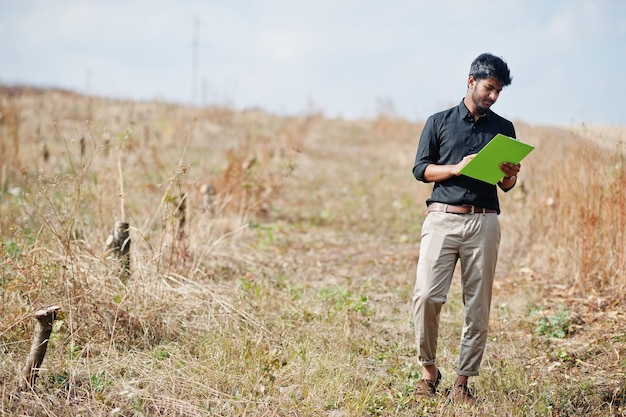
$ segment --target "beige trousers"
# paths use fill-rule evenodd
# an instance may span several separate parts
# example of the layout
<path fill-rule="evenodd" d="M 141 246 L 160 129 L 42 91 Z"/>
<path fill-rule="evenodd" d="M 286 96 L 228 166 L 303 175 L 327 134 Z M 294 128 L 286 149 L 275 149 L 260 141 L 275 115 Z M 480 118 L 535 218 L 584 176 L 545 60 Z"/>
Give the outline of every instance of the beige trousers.
<path fill-rule="evenodd" d="M 433 212 L 428 214 L 423 224 L 413 300 L 414 327 L 418 351 L 418 360 L 422 366 L 434 364 L 436 356 L 440 311 L 447 298 L 457 261 L 461 263 L 461 283 L 465 317 L 458 361 L 457 375 L 474 376 L 479 375 L 479 368 L 486 344 L 493 284 L 500 238 L 500 224 L 496 213 L 463 215 L 439 212 Z"/>

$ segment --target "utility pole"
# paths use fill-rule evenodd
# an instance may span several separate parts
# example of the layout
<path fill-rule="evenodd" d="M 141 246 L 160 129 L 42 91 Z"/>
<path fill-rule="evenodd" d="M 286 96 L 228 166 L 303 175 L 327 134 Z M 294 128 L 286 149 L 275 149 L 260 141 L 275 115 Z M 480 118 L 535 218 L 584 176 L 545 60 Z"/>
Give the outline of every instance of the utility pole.
<path fill-rule="evenodd" d="M 198 80 L 198 63 L 199 33 L 199 21 L 197 17 L 194 17 L 192 31 L 192 71 L 191 76 L 192 80 L 191 91 L 191 105 L 194 106 L 197 104 Z"/>

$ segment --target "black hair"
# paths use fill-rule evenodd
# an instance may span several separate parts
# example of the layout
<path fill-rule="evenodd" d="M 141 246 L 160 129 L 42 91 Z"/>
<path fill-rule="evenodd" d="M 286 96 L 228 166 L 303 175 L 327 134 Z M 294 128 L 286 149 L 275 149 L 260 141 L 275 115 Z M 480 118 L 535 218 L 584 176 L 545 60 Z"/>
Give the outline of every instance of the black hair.
<path fill-rule="evenodd" d="M 510 85 L 512 80 L 507 63 L 500 57 L 495 56 L 489 53 L 483 53 L 476 58 L 472 63 L 470 69 L 470 76 L 473 76 L 476 81 L 494 76 L 499 80 L 503 87 Z"/>

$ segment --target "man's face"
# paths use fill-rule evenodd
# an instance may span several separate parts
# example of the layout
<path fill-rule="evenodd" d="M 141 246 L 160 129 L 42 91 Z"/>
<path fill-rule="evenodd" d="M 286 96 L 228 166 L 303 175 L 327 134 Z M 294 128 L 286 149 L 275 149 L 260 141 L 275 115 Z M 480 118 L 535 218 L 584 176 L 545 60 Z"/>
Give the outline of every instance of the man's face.
<path fill-rule="evenodd" d="M 469 87 L 472 91 L 471 98 L 473 102 L 481 114 L 491 107 L 497 100 L 503 88 L 501 82 L 495 77 L 490 77 L 486 79 L 482 79 L 477 81 L 471 76 L 469 78 Z"/>

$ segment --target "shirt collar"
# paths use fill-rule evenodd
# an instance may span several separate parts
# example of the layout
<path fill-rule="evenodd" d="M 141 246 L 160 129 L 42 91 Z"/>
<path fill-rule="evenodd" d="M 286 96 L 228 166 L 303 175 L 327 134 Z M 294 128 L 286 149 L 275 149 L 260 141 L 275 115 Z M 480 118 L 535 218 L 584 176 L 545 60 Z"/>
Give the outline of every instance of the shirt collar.
<path fill-rule="evenodd" d="M 462 99 L 460 103 L 457 107 L 459 114 L 461 120 L 466 121 L 474 121 L 473 116 L 467 108 L 464 103 L 464 99 Z M 491 109 L 487 109 L 487 110 L 484 114 L 479 117 L 479 119 L 483 118 L 488 118 Z"/>

